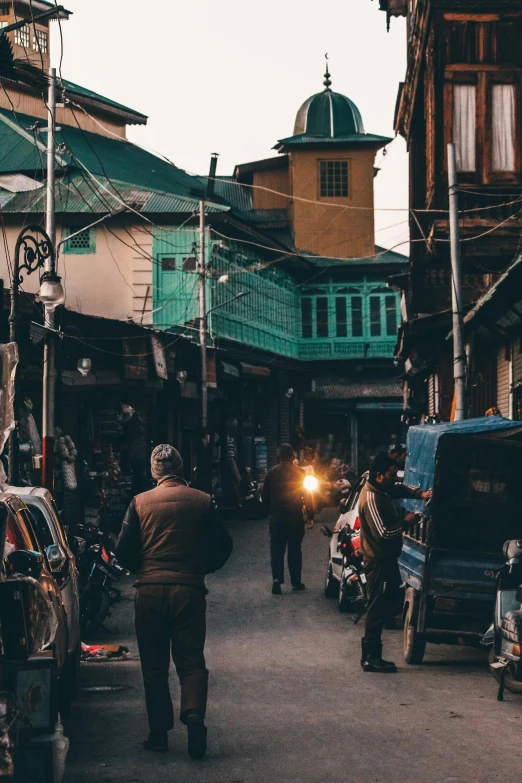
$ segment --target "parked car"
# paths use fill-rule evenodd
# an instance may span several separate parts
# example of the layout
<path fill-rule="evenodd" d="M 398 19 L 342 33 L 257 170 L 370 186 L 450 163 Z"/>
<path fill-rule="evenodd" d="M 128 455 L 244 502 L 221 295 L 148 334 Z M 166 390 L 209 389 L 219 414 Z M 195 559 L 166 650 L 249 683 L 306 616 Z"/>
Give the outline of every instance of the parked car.
<path fill-rule="evenodd" d="M 0 496 L 0 512 L 6 513 L 6 533 L 2 563 L 4 577 L 9 576 L 8 568 L 10 555 L 19 551 L 38 553 L 41 557 L 41 565 L 39 569 L 38 580 L 43 587 L 54 609 L 58 624 L 57 632 L 53 644 L 53 654 L 56 659 L 59 676 L 63 677 L 66 672 L 68 645 L 68 638 L 67 615 L 60 588 L 52 575 L 44 549 L 37 537 L 33 519 L 27 507 L 19 497 L 9 492 L 2 492 Z"/>
<path fill-rule="evenodd" d="M 47 489 L 40 487 L 10 487 L 5 490 L 20 497 L 30 511 L 34 529 L 40 545 L 46 556 L 48 567 L 59 587 L 66 613 L 67 625 L 67 659 L 62 678 L 65 687 L 73 692 L 76 688 L 81 651 L 79 592 L 79 581 L 75 558 L 62 525 L 52 494 Z M 76 548 L 79 540 L 70 543 Z"/>
<path fill-rule="evenodd" d="M 367 481 L 369 475 L 366 471 L 359 479 L 348 497 L 340 503 L 342 511 L 329 538 L 329 553 L 325 585 L 325 596 L 333 598 L 338 597 L 342 577 L 343 567 L 343 558 L 342 554 L 339 550 L 339 534 L 348 524 L 352 530 L 358 530 L 358 503 L 361 492 Z"/>

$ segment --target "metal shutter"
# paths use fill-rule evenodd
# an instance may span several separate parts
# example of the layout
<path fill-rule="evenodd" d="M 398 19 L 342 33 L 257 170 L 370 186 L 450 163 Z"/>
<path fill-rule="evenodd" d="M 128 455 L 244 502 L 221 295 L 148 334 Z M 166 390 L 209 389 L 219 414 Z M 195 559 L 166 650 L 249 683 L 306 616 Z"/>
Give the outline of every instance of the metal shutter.
<path fill-rule="evenodd" d="M 505 344 L 501 344 L 498 349 L 497 358 L 497 406 L 501 414 L 506 417 L 509 417 L 510 409 L 510 361 L 506 359 L 506 348 Z"/>

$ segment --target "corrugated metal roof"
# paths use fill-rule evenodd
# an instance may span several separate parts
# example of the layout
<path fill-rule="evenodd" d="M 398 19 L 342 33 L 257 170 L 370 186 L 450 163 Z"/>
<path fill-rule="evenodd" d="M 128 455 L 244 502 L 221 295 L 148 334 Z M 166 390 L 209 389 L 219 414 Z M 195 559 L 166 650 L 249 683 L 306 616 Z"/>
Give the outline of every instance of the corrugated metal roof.
<path fill-rule="evenodd" d="M 119 110 L 124 113 L 134 115 L 136 124 L 146 124 L 147 116 L 141 113 L 108 98 L 96 92 L 76 84 L 65 79 L 61 79 L 61 83 L 67 92 L 73 96 L 77 96 L 101 103 Z"/>
<path fill-rule="evenodd" d="M 409 257 L 391 250 L 387 250 L 379 246 L 375 246 L 375 256 L 363 258 L 354 258 L 347 260 L 337 258 L 316 256 L 311 256 L 308 251 L 302 250 L 295 251 L 304 254 L 312 264 L 319 267 L 349 266 L 362 265 L 360 266 L 372 265 L 401 264 L 405 265 L 409 263 Z"/>
<path fill-rule="evenodd" d="M 401 384 L 396 381 L 382 381 L 378 383 L 368 383 L 334 384 L 317 387 L 315 391 L 306 393 L 306 398 L 320 400 L 343 400 L 397 398 L 402 398 L 403 392 Z"/>
<path fill-rule="evenodd" d="M 224 200 L 234 208 L 243 212 L 248 212 L 253 209 L 252 190 L 236 182 L 235 178 L 230 176 L 225 177 L 217 177 L 214 181 L 214 192 L 216 196 Z M 204 178 L 206 182 L 209 178 Z"/>
<path fill-rule="evenodd" d="M 96 177 L 102 187 L 88 177 L 76 172 L 66 175 L 56 183 L 56 211 L 60 214 L 103 214 L 121 209 L 122 201 L 142 213 L 198 213 L 200 201 L 148 189 L 141 189 L 125 182 L 113 180 L 109 181 L 104 177 Z M 45 188 L 38 191 L 11 194 L 2 202 L 2 210 L 7 213 L 43 213 L 45 209 Z M 226 211 L 230 208 L 220 205 L 206 204 L 207 212 L 216 213 Z"/>
<path fill-rule="evenodd" d="M 379 144 L 383 146 L 391 142 L 393 138 L 372 134 L 366 134 L 357 133 L 353 134 L 346 134 L 333 137 L 325 136 L 315 136 L 306 134 L 302 134 L 285 138 L 278 141 L 274 148 L 275 149 L 286 146 L 315 145 L 349 145 L 354 144 L 358 146 L 366 144 L 375 145 Z"/>
<path fill-rule="evenodd" d="M 14 173 L 0 175 L 0 188 L 8 191 L 14 193 L 24 192 L 37 190 L 43 187 L 43 183 L 27 176 L 23 174 Z"/>
<path fill-rule="evenodd" d="M 66 152 L 60 153 L 62 163 L 81 170 L 81 164 L 98 177 L 105 176 L 113 180 L 187 197 L 200 198 L 204 191 L 204 183 L 200 178 L 189 175 L 184 171 L 128 141 L 111 138 L 88 132 L 62 124 L 56 134 L 57 142 L 65 145 Z M 19 114 L 15 117 L 13 112 L 4 109 L 0 111 L 0 173 L 21 172 L 28 173 L 45 170 L 45 155 L 37 148 L 32 134 L 26 130 L 39 121 L 35 118 Z"/>

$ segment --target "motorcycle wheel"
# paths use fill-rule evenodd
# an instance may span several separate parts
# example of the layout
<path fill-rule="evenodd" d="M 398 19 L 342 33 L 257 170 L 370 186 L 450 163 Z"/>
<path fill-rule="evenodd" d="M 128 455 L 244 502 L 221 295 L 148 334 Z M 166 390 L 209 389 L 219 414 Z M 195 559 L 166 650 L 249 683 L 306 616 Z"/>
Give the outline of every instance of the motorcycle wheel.
<path fill-rule="evenodd" d="M 98 593 L 87 598 L 82 608 L 80 625 L 81 624 L 82 635 L 86 637 L 91 633 L 99 629 L 108 615 L 111 605 L 111 600 L 106 591 L 103 590 Z"/>
<path fill-rule="evenodd" d="M 516 679 L 515 668 L 516 664 L 510 663 L 507 667 L 504 679 L 504 687 L 509 691 L 516 694 L 522 694 L 522 680 Z M 489 659 L 490 671 L 498 682 L 500 681 L 500 669 L 491 669 L 491 664 L 496 661 L 494 647 L 489 652 Z"/>
<path fill-rule="evenodd" d="M 332 566 L 330 561 L 328 565 L 325 583 L 325 588 L 324 590 L 326 598 L 337 598 L 339 591 L 339 583 L 334 577 L 332 571 Z"/>
<path fill-rule="evenodd" d="M 341 613 L 347 613 L 353 609 L 353 596 L 347 596 L 347 587 L 343 578 L 341 581 L 338 597 L 338 608 Z"/>

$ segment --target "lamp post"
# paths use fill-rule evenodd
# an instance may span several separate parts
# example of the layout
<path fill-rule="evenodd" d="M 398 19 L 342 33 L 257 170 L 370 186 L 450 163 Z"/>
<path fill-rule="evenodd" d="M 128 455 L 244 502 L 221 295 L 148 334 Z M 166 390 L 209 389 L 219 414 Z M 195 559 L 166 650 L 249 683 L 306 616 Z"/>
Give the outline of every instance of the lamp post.
<path fill-rule="evenodd" d="M 27 276 L 40 269 L 45 270 L 40 280 L 39 300 L 44 304 L 47 322 L 47 314 L 54 311 L 56 307 L 64 302 L 64 293 L 60 279 L 55 270 L 55 257 L 53 245 L 46 231 L 38 225 L 29 225 L 19 234 L 15 248 L 9 322 L 10 328 L 10 341 L 19 344 L 19 328 L 20 318 L 18 308 L 19 289 L 23 279 L 22 272 Z M 19 481 L 19 467 L 18 434 L 16 428 L 10 433 L 9 446 L 9 484 L 16 485 Z M 18 413 L 19 409 L 18 400 L 17 385 L 15 380 L 15 395 L 14 402 L 15 422 L 19 418 Z M 48 477 L 49 454 L 46 461 L 46 453 L 44 444 L 44 458 L 43 473 L 44 479 Z M 46 337 L 48 341 L 55 338 L 50 332 Z"/>

